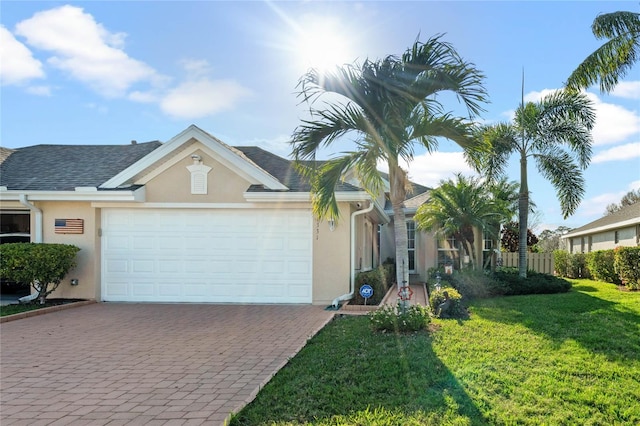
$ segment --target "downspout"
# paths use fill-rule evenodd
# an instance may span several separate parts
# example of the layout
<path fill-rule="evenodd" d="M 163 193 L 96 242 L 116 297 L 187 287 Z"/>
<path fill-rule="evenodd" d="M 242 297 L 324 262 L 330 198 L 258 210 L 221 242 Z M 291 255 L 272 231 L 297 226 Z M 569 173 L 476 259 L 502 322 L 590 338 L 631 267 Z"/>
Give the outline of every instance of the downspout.
<path fill-rule="evenodd" d="M 355 274 L 356 276 L 355 267 L 356 262 L 355 260 L 356 256 L 355 237 L 356 239 L 355 224 L 355 220 L 356 216 L 371 212 L 374 208 L 374 201 L 370 201 L 369 206 L 365 209 L 356 211 L 351 214 L 350 231 L 350 246 L 351 250 L 350 261 L 350 292 L 337 297 L 333 300 L 332 305 L 336 310 L 338 308 L 341 301 L 349 300 L 354 297 L 355 289 Z"/>
<path fill-rule="evenodd" d="M 22 205 L 26 207 L 35 214 L 35 243 L 43 243 L 42 220 L 42 211 L 30 202 L 28 200 L 26 194 L 19 194 L 19 200 Z"/>

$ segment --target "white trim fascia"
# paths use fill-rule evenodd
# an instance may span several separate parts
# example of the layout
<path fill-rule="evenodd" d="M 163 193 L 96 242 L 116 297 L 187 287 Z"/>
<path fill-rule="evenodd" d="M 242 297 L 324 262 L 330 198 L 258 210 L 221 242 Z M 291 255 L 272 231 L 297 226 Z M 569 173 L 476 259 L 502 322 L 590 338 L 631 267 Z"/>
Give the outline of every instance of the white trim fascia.
<path fill-rule="evenodd" d="M 628 227 L 640 224 L 640 218 L 633 218 L 627 220 L 611 224 L 575 232 L 570 232 L 560 237 L 561 239 L 565 239 L 587 235 L 611 230 L 616 229 Z"/>
<path fill-rule="evenodd" d="M 305 201 L 310 202 L 312 197 L 310 192 L 245 192 L 243 195 L 247 201 L 258 202 L 272 202 L 276 201 L 281 202 L 298 202 Z M 357 192 L 336 192 L 335 194 L 337 202 L 354 201 L 371 201 L 371 196 L 362 190 Z"/>
<path fill-rule="evenodd" d="M 124 202 L 144 202 L 146 195 L 145 187 L 141 187 L 136 190 L 102 191 L 27 191 L 12 190 L 0 192 L 0 200 L 5 201 L 19 201 L 21 195 L 27 195 L 30 201 L 101 201 Z"/>
<path fill-rule="evenodd" d="M 248 203 L 174 203 L 156 202 L 142 203 L 127 205 L 123 205 L 118 203 L 108 202 L 95 202 L 90 205 L 95 208 L 122 208 L 159 209 L 159 208 L 168 209 L 248 209 L 265 208 L 264 206 Z"/>
<path fill-rule="evenodd" d="M 238 170 L 250 177 L 257 183 L 265 185 L 266 188 L 274 190 L 285 190 L 289 189 L 274 177 L 259 167 L 254 163 L 235 152 L 233 148 L 205 132 L 193 124 L 189 127 L 135 163 L 101 185 L 101 188 L 116 188 L 124 184 L 172 153 L 193 139 L 197 140 L 209 149 L 216 153 L 217 157 L 221 158 L 228 164 L 232 170 Z"/>

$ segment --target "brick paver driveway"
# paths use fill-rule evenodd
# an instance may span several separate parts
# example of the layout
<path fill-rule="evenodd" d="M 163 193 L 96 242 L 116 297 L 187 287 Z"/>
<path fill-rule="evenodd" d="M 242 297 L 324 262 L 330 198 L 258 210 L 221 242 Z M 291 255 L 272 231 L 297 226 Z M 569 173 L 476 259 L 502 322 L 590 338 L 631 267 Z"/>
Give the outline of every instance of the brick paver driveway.
<path fill-rule="evenodd" d="M 161 425 L 222 424 L 232 411 L 236 411 L 255 396 L 261 386 L 331 318 L 332 314 L 317 306 L 279 305 L 275 306 L 160 304 L 114 304 L 105 303 L 85 306 L 0 324 L 0 421 L 1 425 L 109 425 L 130 424 Z"/>

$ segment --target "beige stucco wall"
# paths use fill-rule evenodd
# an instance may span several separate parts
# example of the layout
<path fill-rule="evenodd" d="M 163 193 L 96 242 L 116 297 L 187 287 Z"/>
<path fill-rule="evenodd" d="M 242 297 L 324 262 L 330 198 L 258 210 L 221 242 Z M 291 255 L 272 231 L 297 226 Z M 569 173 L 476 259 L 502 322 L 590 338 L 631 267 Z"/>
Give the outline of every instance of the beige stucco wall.
<path fill-rule="evenodd" d="M 328 305 L 338 296 L 348 293 L 350 289 L 350 209 L 348 203 L 340 203 L 340 217 L 333 232 L 330 230 L 327 222 L 314 220 L 313 255 L 313 304 Z"/>
<path fill-rule="evenodd" d="M 48 297 L 52 298 L 68 298 L 99 299 L 98 284 L 100 275 L 99 248 L 99 239 L 97 233 L 99 221 L 96 210 L 87 202 L 33 202 L 42 212 L 43 243 L 71 244 L 81 248 L 76 257 L 77 268 L 72 269 L 59 285 L 56 291 Z M 55 234 L 55 219 L 84 219 L 84 234 Z M 32 241 L 34 237 L 33 232 L 35 228 L 35 215 L 31 215 Z M 78 279 L 79 284 L 75 287 L 70 284 L 71 278 Z"/>
<path fill-rule="evenodd" d="M 146 195 L 146 202 L 163 203 L 191 203 L 195 202 L 218 203 L 246 203 L 243 194 L 251 183 L 242 178 L 236 173 L 203 152 L 199 150 L 194 152 L 202 157 L 204 165 L 212 168 L 207 176 L 208 194 L 191 194 L 191 175 L 187 167 L 193 165 L 193 161 L 189 155 L 145 183 Z"/>

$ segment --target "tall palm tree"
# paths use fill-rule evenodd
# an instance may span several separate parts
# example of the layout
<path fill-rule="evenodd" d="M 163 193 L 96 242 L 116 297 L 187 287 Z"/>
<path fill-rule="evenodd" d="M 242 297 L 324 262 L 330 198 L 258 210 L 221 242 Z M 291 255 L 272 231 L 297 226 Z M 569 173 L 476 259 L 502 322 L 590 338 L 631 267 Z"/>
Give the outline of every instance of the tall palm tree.
<path fill-rule="evenodd" d="M 571 74 L 566 84 L 567 88 L 578 90 L 587 88 L 598 82 L 602 93 L 610 93 L 618 83 L 640 58 L 640 14 L 626 11 L 619 11 L 611 13 L 601 14 L 596 17 L 592 25 L 592 32 L 597 39 L 609 39 L 604 44 L 588 56 Z"/>
<path fill-rule="evenodd" d="M 470 159 L 479 171 L 483 172 L 489 181 L 504 175 L 512 154 L 518 154 L 520 163 L 520 188 L 518 205 L 519 241 L 527 242 L 528 215 L 530 207 L 528 179 L 528 161 L 530 157 L 534 160 L 538 170 L 555 188 L 564 218 L 572 214 L 578 206 L 584 193 L 584 180 L 582 172 L 590 162 L 592 151 L 592 140 L 591 131 L 595 122 L 595 111 L 590 100 L 581 92 L 557 91 L 544 97 L 540 101 L 523 103 L 517 109 L 512 123 L 502 123 L 484 128 L 480 134 L 488 149 L 481 151 L 470 152 Z M 519 246 L 519 275 L 523 277 L 527 276 L 527 245 L 523 242 Z"/>
<path fill-rule="evenodd" d="M 471 123 L 448 112 L 435 96 L 442 92 L 453 92 L 466 107 L 470 117 L 475 117 L 482 109 L 480 104 L 486 101 L 486 92 L 483 86 L 484 76 L 470 63 L 463 60 L 452 46 L 435 36 L 423 43 L 417 41 L 400 57 L 387 55 L 384 59 L 339 67 L 336 71 L 322 74 L 312 69 L 301 78 L 299 95 L 309 105 L 311 118 L 303 121 L 295 130 L 292 139 L 294 159 L 311 180 L 314 212 L 317 217 L 337 220 L 339 215 L 334 189 L 347 171 L 352 169 L 366 191 L 376 195 L 383 187 L 383 180 L 377 168 L 379 161 L 388 164 L 389 196 L 393 208 L 397 272 L 397 285 L 408 281 L 408 270 L 399 265 L 408 265 L 407 231 L 403 206 L 409 185 L 407 171 L 401 168 L 401 160 L 411 163 L 416 143 L 431 152 L 437 149 L 439 136 L 451 139 L 463 147 L 470 148 L 477 143 L 471 136 Z M 341 154 L 321 164 L 313 162 L 317 151 L 348 135 L 354 135 L 355 150 Z"/>
<path fill-rule="evenodd" d="M 484 230 L 491 233 L 495 231 L 500 222 L 508 218 L 510 213 L 507 208 L 508 204 L 502 200 L 496 199 L 492 196 L 488 186 L 484 185 L 480 178 L 467 177 L 457 173 L 455 179 L 442 180 L 438 187 L 430 192 L 430 198 L 428 202 L 419 207 L 414 217 L 417 228 L 427 231 L 434 231 L 437 236 L 442 237 L 453 236 L 455 240 L 461 242 L 465 253 L 471 261 L 472 269 L 480 265 L 476 255 L 474 230 Z"/>

